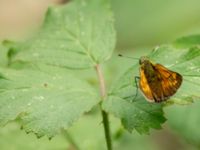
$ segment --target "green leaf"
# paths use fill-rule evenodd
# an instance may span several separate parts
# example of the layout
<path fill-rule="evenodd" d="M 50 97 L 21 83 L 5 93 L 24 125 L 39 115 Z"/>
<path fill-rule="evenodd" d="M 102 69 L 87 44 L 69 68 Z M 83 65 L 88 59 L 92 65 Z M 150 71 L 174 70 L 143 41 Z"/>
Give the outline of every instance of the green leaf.
<path fill-rule="evenodd" d="M 103 108 L 107 111 L 114 114 L 116 117 L 121 118 L 122 123 L 125 128 L 130 132 L 134 129 L 140 133 L 149 133 L 149 129 L 152 128 L 157 129 L 161 129 L 161 123 L 163 123 L 165 122 L 165 118 L 163 116 L 161 105 L 156 105 L 146 102 L 147 101 L 141 98 L 141 97 L 136 99 L 135 102 L 131 103 L 131 102 L 122 98 L 118 96 L 109 96 L 109 98 L 105 100 L 103 104 Z"/>
<path fill-rule="evenodd" d="M 168 119 L 168 123 L 171 128 L 178 134 L 183 138 L 187 140 L 190 143 L 194 144 L 199 147 L 200 147 L 200 142 L 199 144 L 200 138 L 200 132 L 199 128 L 200 120 L 199 113 L 200 115 L 200 101 L 196 101 L 190 105 L 186 106 L 181 106 L 175 105 L 170 107 L 166 107 L 165 110 L 166 116 Z"/>
<path fill-rule="evenodd" d="M 157 62 L 163 65 L 171 70 L 175 71 L 179 73 L 183 76 L 183 81 L 181 86 L 177 93 L 172 97 L 170 101 L 174 101 L 175 103 L 186 104 L 194 100 L 199 99 L 200 99 L 200 71 L 200 61 L 199 63 L 200 55 L 200 48 L 196 47 L 194 47 L 186 49 L 179 49 L 175 48 L 172 46 L 162 46 L 151 53 L 149 57 Z"/>
<path fill-rule="evenodd" d="M 141 133 L 145 133 L 149 131 L 149 128 L 160 128 L 160 124 L 164 122 L 165 120 L 163 116 L 162 108 L 160 104 L 147 102 L 139 91 L 137 98 L 132 102 L 136 93 L 136 89 L 135 84 L 134 77 L 139 75 L 139 66 L 137 63 L 127 70 L 113 85 L 110 92 L 108 97 L 103 104 L 103 108 L 107 111 L 112 113 L 116 116 L 121 119 L 124 127 L 130 131 L 134 129 Z M 183 77 L 183 82 L 180 88 L 177 93 L 168 100 L 169 102 L 183 104 L 187 104 L 196 99 L 200 99 L 200 61 L 199 63 L 200 55 L 200 49 L 196 47 L 191 48 L 187 49 L 177 49 L 172 46 L 168 45 L 157 48 L 149 54 L 149 59 L 156 62 L 154 63 L 159 63 L 174 71 L 179 72 Z"/>
<path fill-rule="evenodd" d="M 178 39 L 173 43 L 176 47 L 183 48 L 188 48 L 194 46 L 200 45 L 200 35 L 192 35 L 184 37 Z"/>
<path fill-rule="evenodd" d="M 135 84 L 134 79 L 135 74 L 137 69 L 138 71 L 138 66 L 136 65 L 129 69 L 120 77 L 118 81 L 114 83 L 108 97 L 103 103 L 102 107 L 108 112 L 113 113 L 116 117 L 120 118 L 124 127 L 130 132 L 134 129 L 138 131 L 140 133 L 149 133 L 150 128 L 160 129 L 161 127 L 161 123 L 165 123 L 165 117 L 164 119 L 162 108 L 159 104 L 155 105 L 146 101 L 145 99 L 140 96 L 139 96 L 132 102 L 134 95 L 135 95 L 136 89 L 134 85 Z"/>
<path fill-rule="evenodd" d="M 21 118 L 23 128 L 28 132 L 33 132 L 39 137 L 46 135 L 50 138 L 57 134 L 61 128 L 67 128 L 71 126 L 73 122 L 77 120 L 84 112 L 88 112 L 91 108 L 99 102 L 99 99 L 95 90 L 89 85 L 87 83 L 77 79 L 72 75 L 68 74 L 70 73 L 65 70 L 54 67 L 47 70 L 40 71 L 32 70 L 20 70 L 22 71 L 0 69 L 0 73 L 1 71 L 6 78 L 7 79 L 0 79 L 0 125 L 4 125 L 8 122 L 17 118 L 17 117 Z"/>
<path fill-rule="evenodd" d="M 32 61 L 38 63 L 42 63 L 73 68 L 85 68 L 92 67 L 109 59 L 113 51 L 115 44 L 115 33 L 113 25 L 113 17 L 107 0 L 76 0 L 63 6 L 49 8 L 46 14 L 45 20 L 42 28 L 40 32 L 32 39 L 22 44 L 20 52 L 16 56 L 14 60 L 28 61 Z"/>

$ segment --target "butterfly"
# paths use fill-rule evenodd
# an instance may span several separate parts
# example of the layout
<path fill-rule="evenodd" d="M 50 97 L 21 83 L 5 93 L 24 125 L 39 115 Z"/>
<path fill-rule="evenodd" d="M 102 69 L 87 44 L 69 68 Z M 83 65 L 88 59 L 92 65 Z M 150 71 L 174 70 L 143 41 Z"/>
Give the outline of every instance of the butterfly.
<path fill-rule="evenodd" d="M 168 100 L 171 96 L 175 94 L 180 87 L 182 83 L 183 78 L 180 74 L 169 69 L 160 64 L 155 64 L 148 59 L 148 58 L 144 56 L 139 59 L 139 63 L 140 67 L 139 72 L 140 76 L 139 77 L 135 77 L 136 86 L 137 90 L 139 88 L 146 99 L 146 100 L 150 102 L 154 102 L 159 103 Z M 138 88 L 137 79 L 139 79 L 139 86 Z M 135 99 L 137 97 L 137 93 L 139 93 L 136 91 Z M 121 56 L 123 55 L 118 55 Z"/>
<path fill-rule="evenodd" d="M 155 64 L 150 61 L 147 57 L 141 57 L 139 60 L 140 67 L 139 88 L 147 100 L 151 102 L 155 102 L 157 103 L 162 102 L 168 100 L 171 96 L 175 94 L 181 85 L 182 83 L 183 78 L 182 77 L 179 73 L 172 71 L 160 64 Z"/>

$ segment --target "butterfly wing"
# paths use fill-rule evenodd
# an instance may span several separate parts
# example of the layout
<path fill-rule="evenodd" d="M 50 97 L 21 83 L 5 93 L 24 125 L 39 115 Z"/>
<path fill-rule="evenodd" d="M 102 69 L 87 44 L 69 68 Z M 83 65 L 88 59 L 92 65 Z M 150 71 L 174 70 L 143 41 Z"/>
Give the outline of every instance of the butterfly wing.
<path fill-rule="evenodd" d="M 167 100 L 170 96 L 174 95 L 181 85 L 182 81 L 182 76 L 178 73 L 170 70 L 160 64 L 155 64 L 154 67 L 156 71 L 160 75 L 160 79 L 163 93 L 164 96 Z"/>
<path fill-rule="evenodd" d="M 142 92 L 147 100 L 150 102 L 154 102 L 154 100 L 151 89 L 149 86 L 148 81 L 146 77 L 143 69 L 140 69 L 140 76 L 139 87 Z"/>

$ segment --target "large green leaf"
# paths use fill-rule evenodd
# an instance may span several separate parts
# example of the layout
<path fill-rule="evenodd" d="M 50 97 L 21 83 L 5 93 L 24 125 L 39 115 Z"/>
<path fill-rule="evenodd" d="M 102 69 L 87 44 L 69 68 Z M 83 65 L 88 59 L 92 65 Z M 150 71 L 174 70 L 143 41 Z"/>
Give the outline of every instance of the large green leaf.
<path fill-rule="evenodd" d="M 119 96 L 109 96 L 109 97 L 103 104 L 103 108 L 107 111 L 113 113 L 116 117 L 120 118 L 124 127 L 130 132 L 132 132 L 133 129 L 135 129 L 140 133 L 149 133 L 149 130 L 150 128 L 161 129 L 161 123 L 165 122 L 165 118 L 163 117 L 163 113 L 160 105 L 155 105 L 151 104 L 140 98 L 137 98 L 134 103 L 132 103 Z"/>
<path fill-rule="evenodd" d="M 184 48 L 192 47 L 193 46 L 200 45 L 200 35 L 198 34 L 196 35 L 192 35 L 183 37 L 176 40 L 175 40 L 173 44 L 177 47 Z"/>
<path fill-rule="evenodd" d="M 20 52 L 15 56 L 14 60 L 29 61 L 68 67 L 71 68 L 85 68 L 92 67 L 99 63 L 106 61 L 111 55 L 114 48 L 115 42 L 115 33 L 113 25 L 113 17 L 107 0 L 76 0 L 63 6 L 49 8 L 47 12 L 43 26 L 40 32 L 32 39 L 23 43 L 20 47 Z"/>
<path fill-rule="evenodd" d="M 139 92 L 139 96 L 133 101 L 135 102 L 130 102 L 134 97 L 136 93 L 136 89 L 134 80 L 134 76 L 138 76 L 139 64 L 134 65 L 125 72 L 118 81 L 113 84 L 113 87 L 110 92 L 107 100 L 104 101 L 103 108 L 107 111 L 112 113 L 121 119 L 124 127 L 130 131 L 135 128 L 138 131 L 142 133 L 144 132 L 148 132 L 149 128 L 159 128 L 161 123 L 163 123 L 165 119 L 164 119 L 162 111 L 160 104 L 151 104 L 145 100 L 145 99 Z M 163 64 L 163 65 L 172 70 L 179 72 L 183 77 L 183 83 L 178 91 L 169 101 L 181 104 L 185 104 L 189 103 L 195 99 L 200 99 L 200 61 L 199 63 L 200 55 L 200 48 L 196 47 L 185 49 L 179 49 L 172 47 L 174 46 L 163 46 L 157 48 L 149 54 L 149 58 L 157 63 Z"/>
<path fill-rule="evenodd" d="M 50 138 L 59 132 L 60 128 L 67 128 L 85 112 L 89 111 L 91 108 L 99 102 L 98 96 L 96 91 L 89 85 L 87 83 L 77 79 L 71 75 L 65 70 L 54 67 L 54 68 L 45 69 L 38 71 L 24 70 L 18 71 L 14 70 L 2 69 L 0 71 L 4 76 L 0 80 L 0 124 L 5 125 L 9 121 L 13 120 L 18 117 L 22 119 L 22 125 L 26 132 L 32 132 L 36 133 L 38 137 L 46 135 Z"/>

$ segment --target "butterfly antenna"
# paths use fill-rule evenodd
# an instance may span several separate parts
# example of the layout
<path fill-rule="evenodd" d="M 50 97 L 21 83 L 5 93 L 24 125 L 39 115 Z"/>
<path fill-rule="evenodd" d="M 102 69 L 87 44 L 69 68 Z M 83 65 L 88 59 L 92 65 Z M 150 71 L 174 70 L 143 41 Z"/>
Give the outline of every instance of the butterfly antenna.
<path fill-rule="evenodd" d="M 121 55 L 123 54 L 118 54 L 119 57 L 123 57 L 126 58 L 139 60 L 139 58 L 137 58 L 126 56 Z"/>

